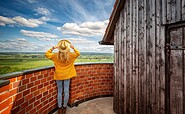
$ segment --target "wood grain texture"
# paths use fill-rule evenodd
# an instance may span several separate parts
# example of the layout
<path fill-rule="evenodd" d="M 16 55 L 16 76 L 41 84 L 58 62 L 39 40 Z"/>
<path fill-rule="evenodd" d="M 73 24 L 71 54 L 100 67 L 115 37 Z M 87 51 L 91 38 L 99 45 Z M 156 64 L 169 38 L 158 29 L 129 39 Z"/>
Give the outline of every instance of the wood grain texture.
<path fill-rule="evenodd" d="M 170 61 L 166 58 L 167 52 L 165 47 L 167 42 L 171 42 L 166 40 L 168 34 L 166 28 L 169 24 L 179 23 L 179 21 L 185 21 L 183 17 L 183 9 L 184 0 L 126 0 L 124 4 L 124 8 L 122 9 L 114 31 L 115 61 L 115 70 L 114 105 L 114 110 L 119 114 L 164 114 L 168 112 L 170 113 L 170 109 L 174 110 L 173 112 L 177 110 L 177 112 L 185 110 L 185 103 L 180 101 L 180 106 L 175 107 L 174 105 L 170 105 L 168 109 L 167 103 L 171 104 L 173 98 L 178 98 L 176 94 L 172 94 L 170 97 L 169 91 L 177 91 L 175 86 L 175 90 L 170 84 L 168 87 L 167 83 L 170 78 L 166 74 L 169 69 L 167 70 L 165 65 Z M 182 93 L 180 97 L 183 102 L 184 99 L 184 82 L 183 80 L 180 89 Z M 181 69 L 181 78 L 185 80 L 184 77 L 184 64 L 185 63 L 181 62 L 183 69 Z M 184 61 L 184 51 L 181 51 L 181 61 Z M 179 45 L 178 39 L 174 40 L 174 45 Z M 184 37 L 185 32 L 178 32 L 178 34 Z M 178 59 L 169 53 L 169 58 Z M 167 97 L 169 97 L 169 102 L 166 101 Z M 175 78 L 175 75 L 172 77 Z M 176 53 L 177 51 L 173 52 Z"/>

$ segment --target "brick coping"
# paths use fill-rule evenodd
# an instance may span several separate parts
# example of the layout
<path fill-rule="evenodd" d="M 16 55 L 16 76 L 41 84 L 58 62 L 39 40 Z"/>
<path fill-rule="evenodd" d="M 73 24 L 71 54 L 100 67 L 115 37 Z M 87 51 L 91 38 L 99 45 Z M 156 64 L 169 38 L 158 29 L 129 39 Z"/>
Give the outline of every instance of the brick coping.
<path fill-rule="evenodd" d="M 24 70 L 16 72 L 9 73 L 1 75 L 0 76 L 0 87 L 2 87 L 9 84 L 10 83 L 8 79 L 7 81 L 7 79 L 13 78 L 18 76 L 27 74 L 32 73 L 38 71 L 49 69 L 54 68 L 54 66 L 45 66 L 47 67 L 36 68 L 34 69 Z M 97 63 L 93 62 L 86 62 L 84 63 L 75 63 L 75 66 L 86 65 L 103 64 L 113 64 L 113 62 L 101 62 Z"/>

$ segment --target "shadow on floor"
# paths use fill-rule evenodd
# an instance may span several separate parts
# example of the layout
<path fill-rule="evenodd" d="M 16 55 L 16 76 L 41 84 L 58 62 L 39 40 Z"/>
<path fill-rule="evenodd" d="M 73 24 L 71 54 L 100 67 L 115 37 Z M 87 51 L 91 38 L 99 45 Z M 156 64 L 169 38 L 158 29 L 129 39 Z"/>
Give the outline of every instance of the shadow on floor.
<path fill-rule="evenodd" d="M 73 108 L 67 107 L 67 112 L 66 114 L 117 114 L 115 113 L 114 113 L 113 108 L 113 97 L 106 97 L 102 98 L 99 98 L 85 102 L 78 105 L 78 107 L 71 107 Z M 52 114 L 58 114 L 57 110 L 55 113 Z"/>

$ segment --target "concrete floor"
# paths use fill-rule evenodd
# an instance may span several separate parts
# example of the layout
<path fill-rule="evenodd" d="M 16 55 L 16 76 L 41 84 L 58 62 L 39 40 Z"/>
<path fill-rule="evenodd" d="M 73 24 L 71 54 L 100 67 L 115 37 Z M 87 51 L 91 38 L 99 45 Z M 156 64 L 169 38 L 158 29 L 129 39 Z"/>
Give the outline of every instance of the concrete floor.
<path fill-rule="evenodd" d="M 67 112 L 66 114 L 117 114 L 115 113 L 114 113 L 113 108 L 113 98 L 111 97 L 106 97 L 102 98 L 99 98 L 92 100 L 84 102 L 80 104 L 76 107 L 71 107 L 73 108 L 67 107 Z M 57 110 L 55 113 L 52 114 L 58 114 Z"/>

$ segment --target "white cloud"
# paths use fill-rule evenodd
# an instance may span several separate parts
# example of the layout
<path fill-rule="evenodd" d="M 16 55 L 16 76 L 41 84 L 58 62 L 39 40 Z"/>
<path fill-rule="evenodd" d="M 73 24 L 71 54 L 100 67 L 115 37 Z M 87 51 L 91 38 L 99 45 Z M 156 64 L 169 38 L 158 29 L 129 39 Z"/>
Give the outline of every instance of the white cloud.
<path fill-rule="evenodd" d="M 47 16 L 51 15 L 51 13 L 48 9 L 39 7 L 36 9 L 34 10 L 39 14 Z"/>
<path fill-rule="evenodd" d="M 83 37 L 79 38 L 63 38 L 69 40 L 70 42 L 82 52 L 96 52 L 107 53 L 105 52 L 109 53 L 113 53 L 114 47 L 112 46 L 103 45 L 99 45 L 98 41 L 93 40 L 88 38 L 84 38 Z"/>
<path fill-rule="evenodd" d="M 44 16 L 38 19 L 40 20 L 46 22 L 44 21 L 48 21 L 52 20 L 52 18 Z"/>
<path fill-rule="evenodd" d="M 28 0 L 29 3 L 35 3 L 39 1 L 36 0 Z"/>
<path fill-rule="evenodd" d="M 43 24 L 44 23 L 36 19 L 26 19 L 20 16 L 15 16 L 17 17 L 11 18 L 18 23 L 20 25 L 33 28 L 36 27 L 40 26 L 39 25 L 39 24 Z"/>
<path fill-rule="evenodd" d="M 0 17 L 0 26 L 5 26 L 7 24 L 15 24 L 16 22 L 10 18 L 5 17 L 1 16 Z"/>
<path fill-rule="evenodd" d="M 35 44 L 31 42 L 29 42 L 25 39 L 21 38 L 17 38 L 13 40 L 0 41 L 0 48 L 1 50 L 12 51 L 21 51 L 19 50 L 26 51 L 31 50 L 35 48 Z"/>
<path fill-rule="evenodd" d="M 85 22 L 80 24 L 74 23 L 66 23 L 61 27 L 57 27 L 57 29 L 62 31 L 62 34 L 70 35 L 85 36 L 102 36 L 104 33 L 108 23 L 108 20 L 104 20 L 106 21 L 90 22 Z"/>
<path fill-rule="evenodd" d="M 23 35 L 35 38 L 39 38 L 37 39 L 47 41 L 56 40 L 54 39 L 58 38 L 58 36 L 50 33 L 43 32 L 29 31 L 25 30 L 21 30 L 20 33 L 24 34 Z"/>
<path fill-rule="evenodd" d="M 0 41 L 0 51 L 12 52 L 19 51 L 31 52 L 34 51 L 34 52 L 37 51 L 45 51 L 49 48 L 47 47 L 51 47 L 51 45 L 43 44 L 44 45 L 40 44 L 39 44 L 35 42 L 31 42 L 26 40 L 27 39 L 21 38 L 15 38 L 17 39 L 10 40 Z"/>
<path fill-rule="evenodd" d="M 34 18 L 29 19 L 23 18 L 25 17 L 17 16 L 12 18 L 0 16 L 0 26 L 13 25 L 19 25 L 32 28 L 38 27 L 40 25 L 46 23 L 44 22 L 49 20 L 49 19 L 42 17 L 39 19 L 32 19 Z"/>
<path fill-rule="evenodd" d="M 86 38 L 65 38 L 68 40 L 73 44 L 85 44 L 94 43 L 94 41 L 92 41 Z"/>

